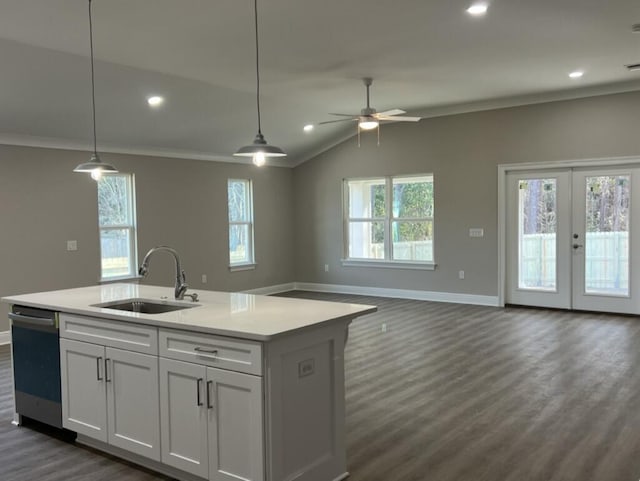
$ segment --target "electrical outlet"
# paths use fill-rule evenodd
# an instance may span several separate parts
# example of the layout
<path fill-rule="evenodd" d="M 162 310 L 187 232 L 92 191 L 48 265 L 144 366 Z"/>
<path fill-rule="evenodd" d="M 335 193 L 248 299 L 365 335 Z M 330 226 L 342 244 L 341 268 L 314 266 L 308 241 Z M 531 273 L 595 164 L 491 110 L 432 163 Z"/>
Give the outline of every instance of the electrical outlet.
<path fill-rule="evenodd" d="M 77 251 L 78 249 L 76 240 L 67 240 L 67 251 Z"/>
<path fill-rule="evenodd" d="M 460 279 L 464 279 L 465 277 L 465 272 L 464 270 L 460 270 L 458 274 L 459 278 Z"/>
<path fill-rule="evenodd" d="M 315 368 L 315 362 L 313 358 L 311 359 L 303 360 L 298 363 L 298 372 L 299 378 L 305 377 L 314 374 Z"/>
<path fill-rule="evenodd" d="M 324 265 L 324 270 L 325 272 L 329 272 L 329 265 L 327 264 Z"/>
<path fill-rule="evenodd" d="M 208 283 L 207 282 L 207 276 L 206 274 L 202 274 L 201 278 L 201 282 L 204 284 Z"/>

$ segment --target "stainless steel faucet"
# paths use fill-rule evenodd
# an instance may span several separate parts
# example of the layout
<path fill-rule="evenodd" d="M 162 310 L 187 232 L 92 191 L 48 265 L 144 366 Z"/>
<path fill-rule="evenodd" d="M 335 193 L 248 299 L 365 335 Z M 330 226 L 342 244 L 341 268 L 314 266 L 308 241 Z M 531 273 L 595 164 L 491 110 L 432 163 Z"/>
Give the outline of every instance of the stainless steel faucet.
<path fill-rule="evenodd" d="M 181 262 L 178 253 L 173 248 L 166 246 L 158 246 L 149 250 L 145 256 L 139 268 L 138 272 L 140 276 L 145 277 L 148 272 L 148 266 L 151 255 L 158 251 L 166 251 L 173 255 L 175 261 L 176 271 L 175 296 L 175 300 L 183 300 L 188 287 L 184 270 L 181 267 Z M 194 301 L 198 298 L 192 299 Z"/>

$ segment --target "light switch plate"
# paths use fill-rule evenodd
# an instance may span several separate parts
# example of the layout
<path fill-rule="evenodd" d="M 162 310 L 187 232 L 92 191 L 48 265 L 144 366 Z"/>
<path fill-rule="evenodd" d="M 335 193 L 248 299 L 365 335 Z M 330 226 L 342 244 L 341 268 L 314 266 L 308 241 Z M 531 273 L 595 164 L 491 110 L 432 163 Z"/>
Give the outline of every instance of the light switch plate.
<path fill-rule="evenodd" d="M 78 249 L 76 240 L 67 240 L 67 251 L 77 251 Z"/>
<path fill-rule="evenodd" d="M 469 236 L 472 237 L 483 237 L 484 235 L 484 229 L 482 228 L 470 228 L 469 231 Z"/>

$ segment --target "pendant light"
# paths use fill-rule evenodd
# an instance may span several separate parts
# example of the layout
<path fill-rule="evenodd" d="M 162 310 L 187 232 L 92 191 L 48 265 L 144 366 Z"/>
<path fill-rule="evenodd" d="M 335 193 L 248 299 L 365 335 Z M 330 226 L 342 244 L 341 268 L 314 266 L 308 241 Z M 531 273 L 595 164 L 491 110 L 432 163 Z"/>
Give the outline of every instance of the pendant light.
<path fill-rule="evenodd" d="M 91 70 L 91 83 L 92 105 L 93 135 L 93 152 L 89 161 L 79 164 L 72 172 L 90 173 L 92 178 L 96 181 L 100 179 L 103 173 L 117 173 L 118 171 L 115 167 L 107 163 L 102 162 L 97 151 L 96 119 L 95 96 L 94 63 L 93 40 L 92 17 L 91 12 L 92 0 L 88 0 L 89 10 L 89 26 L 90 48 Z"/>
<path fill-rule="evenodd" d="M 261 131 L 260 100 L 259 54 L 258 29 L 258 19 L 257 0 L 254 0 L 255 34 L 256 60 L 256 98 L 258 126 L 258 132 L 252 144 L 241 147 L 238 151 L 234 153 L 234 156 L 252 157 L 253 163 L 258 166 L 264 165 L 267 157 L 283 157 L 287 155 L 281 148 L 268 144 Z"/>

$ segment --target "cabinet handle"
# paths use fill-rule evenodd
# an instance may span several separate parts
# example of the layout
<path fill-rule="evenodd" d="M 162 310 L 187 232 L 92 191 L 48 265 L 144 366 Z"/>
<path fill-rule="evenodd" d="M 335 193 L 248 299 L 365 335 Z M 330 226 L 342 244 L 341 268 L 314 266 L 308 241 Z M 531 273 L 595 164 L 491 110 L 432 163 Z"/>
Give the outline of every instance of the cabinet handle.
<path fill-rule="evenodd" d="M 193 349 L 199 354 L 203 353 L 212 355 L 210 356 L 204 356 L 207 357 L 212 357 L 216 358 L 218 354 L 218 350 L 217 349 L 213 349 L 201 347 L 198 346 Z"/>
<path fill-rule="evenodd" d="M 110 358 L 106 358 L 105 361 L 105 381 L 107 382 L 111 382 L 111 379 L 109 378 L 108 365 L 109 361 L 111 360 Z"/>
<path fill-rule="evenodd" d="M 207 388 L 206 392 L 207 396 L 207 407 L 208 409 L 212 409 L 214 407 L 211 403 L 211 387 L 213 383 L 213 381 L 208 381 L 206 386 Z"/>
<path fill-rule="evenodd" d="M 198 407 L 203 405 L 201 399 L 201 384 L 203 380 L 203 378 L 198 378 L 197 381 L 196 385 L 197 395 L 197 405 Z"/>
<path fill-rule="evenodd" d="M 98 357 L 96 360 L 97 376 L 97 380 L 102 382 L 103 378 L 101 375 L 100 369 L 102 360 L 103 359 L 102 357 Z"/>

